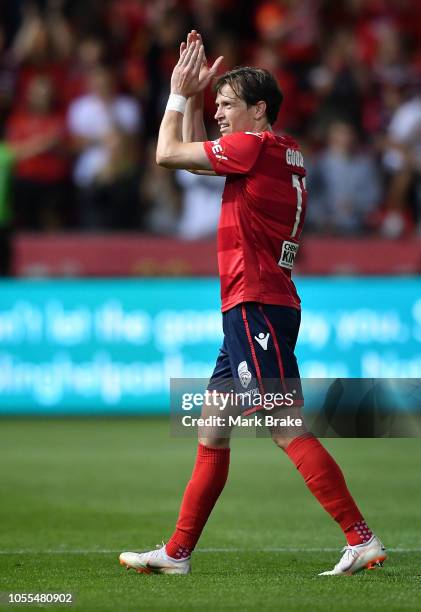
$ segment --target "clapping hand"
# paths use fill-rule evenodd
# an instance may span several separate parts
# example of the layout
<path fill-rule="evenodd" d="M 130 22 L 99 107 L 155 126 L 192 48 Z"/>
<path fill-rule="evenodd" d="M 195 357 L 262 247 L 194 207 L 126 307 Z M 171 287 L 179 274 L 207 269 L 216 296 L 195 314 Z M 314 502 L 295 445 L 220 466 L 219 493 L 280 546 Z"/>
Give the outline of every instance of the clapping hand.
<path fill-rule="evenodd" d="M 187 98 L 197 94 L 205 89 L 215 75 L 223 59 L 223 56 L 218 57 L 210 68 L 207 65 L 204 48 L 200 34 L 194 30 L 187 36 L 187 43 L 183 42 L 180 46 L 180 57 L 178 62 L 173 71 L 171 79 L 171 93 L 182 95 Z"/>

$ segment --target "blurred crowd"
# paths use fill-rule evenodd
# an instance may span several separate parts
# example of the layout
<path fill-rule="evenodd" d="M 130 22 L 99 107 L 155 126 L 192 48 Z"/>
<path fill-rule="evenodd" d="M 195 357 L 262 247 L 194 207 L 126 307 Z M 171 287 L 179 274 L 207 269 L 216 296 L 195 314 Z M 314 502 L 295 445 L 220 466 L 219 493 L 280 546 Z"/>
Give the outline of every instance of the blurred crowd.
<path fill-rule="evenodd" d="M 168 93 L 171 70 L 178 57 L 180 42 L 192 26 L 203 34 L 209 59 L 224 55 L 223 71 L 243 64 L 267 68 L 277 76 L 286 99 L 274 130 L 296 136 L 305 155 L 308 172 L 309 206 L 307 230 L 328 235 L 380 235 L 392 238 L 421 234 L 421 3 L 417 0 L 240 0 L 0 0 L 0 231 L 30 230 L 139 231 L 196 239 L 215 233 L 223 179 L 178 172 L 174 174 L 156 166 L 154 158 L 156 136 Z M 204 102 L 209 137 L 216 137 L 213 93 L 208 91 Z"/>

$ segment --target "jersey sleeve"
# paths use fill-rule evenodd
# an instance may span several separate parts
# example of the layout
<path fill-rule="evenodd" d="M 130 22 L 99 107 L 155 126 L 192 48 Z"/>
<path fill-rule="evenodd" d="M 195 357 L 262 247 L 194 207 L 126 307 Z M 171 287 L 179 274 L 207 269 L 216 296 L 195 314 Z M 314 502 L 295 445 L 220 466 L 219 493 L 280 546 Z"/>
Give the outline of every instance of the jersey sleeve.
<path fill-rule="evenodd" d="M 262 149 L 264 139 L 262 134 L 247 132 L 237 132 L 220 138 L 213 141 L 207 141 L 203 143 L 204 149 L 209 159 L 216 174 L 224 175 L 235 174 L 246 174 L 250 172 L 255 164 Z"/>

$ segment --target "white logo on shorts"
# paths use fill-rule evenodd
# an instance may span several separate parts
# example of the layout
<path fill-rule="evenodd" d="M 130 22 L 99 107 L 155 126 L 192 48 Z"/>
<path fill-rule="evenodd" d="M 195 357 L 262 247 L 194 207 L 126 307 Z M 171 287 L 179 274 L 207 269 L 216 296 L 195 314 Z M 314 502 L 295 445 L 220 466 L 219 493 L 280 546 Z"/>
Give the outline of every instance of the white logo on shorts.
<path fill-rule="evenodd" d="M 259 336 L 254 336 L 254 338 L 265 351 L 267 350 L 268 342 L 268 340 L 270 335 L 268 332 L 266 335 L 262 332 L 261 332 L 257 335 Z"/>
<path fill-rule="evenodd" d="M 248 369 L 248 365 L 246 361 L 242 361 L 239 365 L 238 368 L 238 372 L 239 378 L 241 383 L 244 388 L 247 388 L 251 381 L 252 377 L 252 375 Z"/>

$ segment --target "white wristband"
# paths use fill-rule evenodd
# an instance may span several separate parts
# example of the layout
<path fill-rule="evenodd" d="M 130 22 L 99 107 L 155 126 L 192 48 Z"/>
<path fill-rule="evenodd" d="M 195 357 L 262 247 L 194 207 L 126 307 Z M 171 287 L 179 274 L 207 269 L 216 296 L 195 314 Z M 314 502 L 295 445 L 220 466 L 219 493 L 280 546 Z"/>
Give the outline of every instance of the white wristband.
<path fill-rule="evenodd" d="M 166 111 L 170 110 L 179 112 L 184 115 L 186 107 L 187 102 L 187 98 L 181 95 L 172 93 L 169 96 L 168 101 L 166 107 Z"/>

